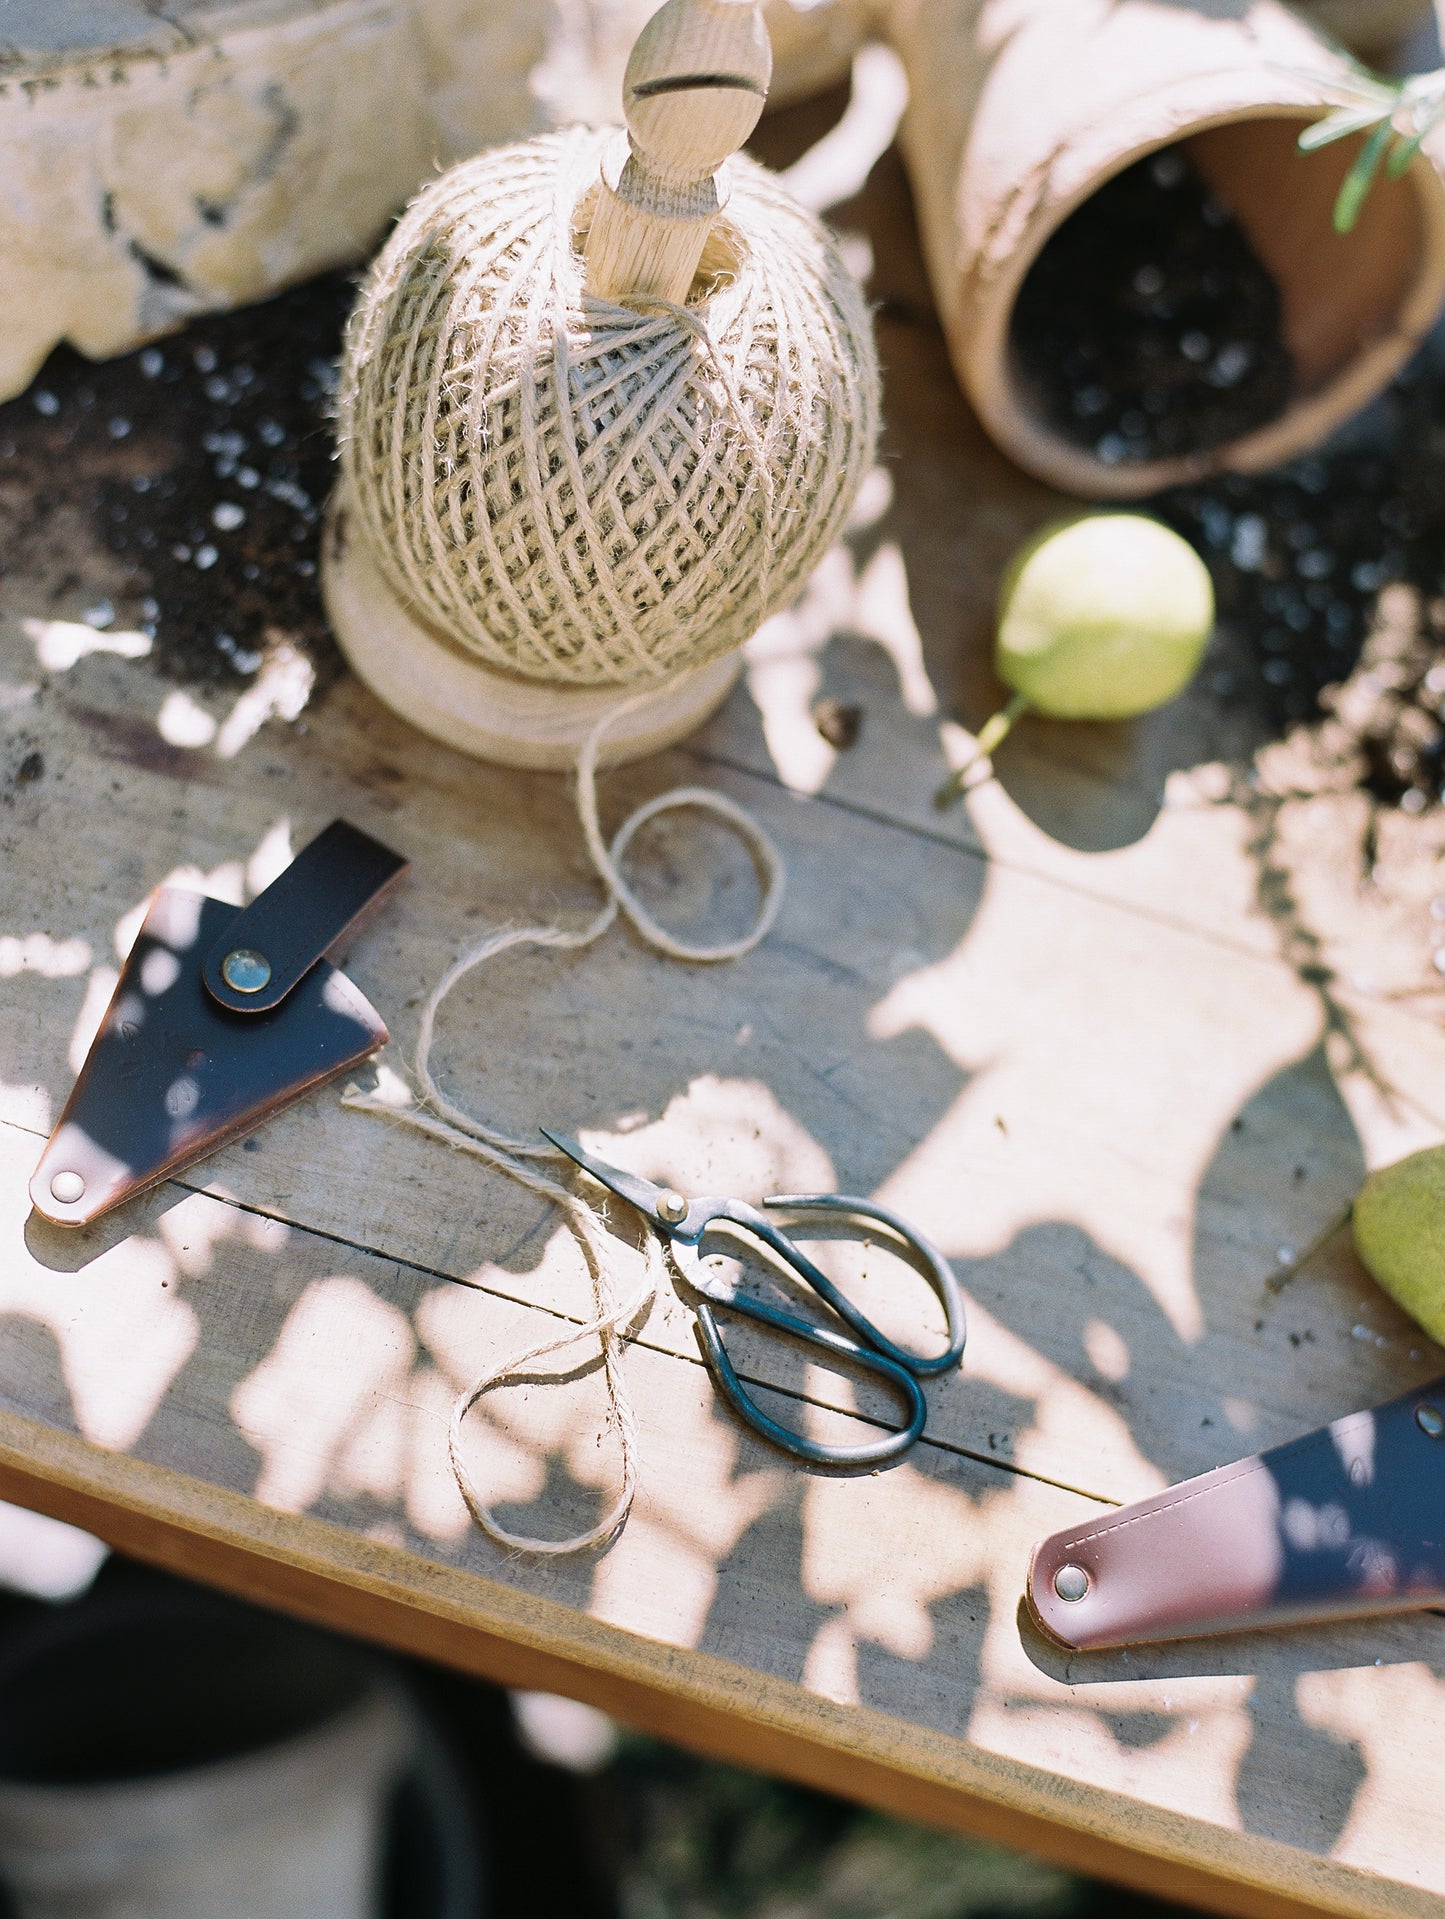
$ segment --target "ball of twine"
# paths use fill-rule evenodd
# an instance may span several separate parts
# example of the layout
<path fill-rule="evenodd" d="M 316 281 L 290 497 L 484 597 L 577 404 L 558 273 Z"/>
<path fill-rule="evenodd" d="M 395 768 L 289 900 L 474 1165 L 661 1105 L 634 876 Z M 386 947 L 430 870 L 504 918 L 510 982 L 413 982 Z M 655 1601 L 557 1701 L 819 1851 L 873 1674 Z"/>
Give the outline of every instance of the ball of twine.
<path fill-rule="evenodd" d="M 879 412 L 879 373 L 864 299 L 823 228 L 765 170 L 740 157 L 732 163 L 732 197 L 714 228 L 688 305 L 619 305 L 584 295 L 581 250 L 607 134 L 578 130 L 488 152 L 446 174 L 417 197 L 378 259 L 353 313 L 342 366 L 340 452 L 348 491 L 372 555 L 403 605 L 442 638 L 489 667 L 536 680 L 587 685 L 651 683 L 732 650 L 792 597 L 839 530 L 873 454 Z"/>

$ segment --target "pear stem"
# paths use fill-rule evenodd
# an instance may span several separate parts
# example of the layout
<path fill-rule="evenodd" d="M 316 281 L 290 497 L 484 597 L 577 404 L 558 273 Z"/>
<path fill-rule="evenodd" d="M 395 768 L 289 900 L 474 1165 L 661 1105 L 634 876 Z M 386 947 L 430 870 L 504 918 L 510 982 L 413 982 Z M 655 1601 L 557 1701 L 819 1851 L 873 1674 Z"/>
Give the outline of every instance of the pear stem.
<path fill-rule="evenodd" d="M 951 773 L 934 793 L 934 806 L 941 811 L 947 809 L 964 791 L 966 778 L 978 762 L 989 757 L 1005 739 L 1015 723 L 1031 704 L 1026 696 L 1017 692 L 1003 708 L 987 721 L 976 737 L 974 751 L 965 762 Z"/>

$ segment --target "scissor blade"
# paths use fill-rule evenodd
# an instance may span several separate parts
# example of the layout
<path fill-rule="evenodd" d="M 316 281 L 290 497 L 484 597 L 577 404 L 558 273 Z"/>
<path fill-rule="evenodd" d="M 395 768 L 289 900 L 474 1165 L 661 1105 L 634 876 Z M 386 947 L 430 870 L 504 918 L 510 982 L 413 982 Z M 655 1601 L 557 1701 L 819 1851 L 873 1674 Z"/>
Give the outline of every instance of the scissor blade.
<path fill-rule="evenodd" d="M 576 1140 L 570 1136 L 542 1127 L 539 1131 L 555 1146 L 602 1184 L 638 1209 L 654 1224 L 663 1229 L 667 1224 L 657 1210 L 657 1201 L 665 1189 L 639 1175 L 612 1165 L 591 1154 Z"/>

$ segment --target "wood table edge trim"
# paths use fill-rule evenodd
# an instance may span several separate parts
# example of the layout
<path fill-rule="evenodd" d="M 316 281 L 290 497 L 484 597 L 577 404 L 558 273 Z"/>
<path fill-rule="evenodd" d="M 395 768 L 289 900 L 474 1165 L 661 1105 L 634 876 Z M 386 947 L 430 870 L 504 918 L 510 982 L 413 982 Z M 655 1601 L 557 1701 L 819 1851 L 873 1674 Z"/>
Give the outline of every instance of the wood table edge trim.
<path fill-rule="evenodd" d="M 1244 1919 L 1291 1919 L 1308 1914 L 1440 1915 L 1441 1901 L 1362 1871 L 1088 1787 L 857 1706 L 837 1706 L 802 1687 L 703 1653 L 630 1634 L 566 1606 L 309 1517 L 282 1512 L 160 1466 L 104 1451 L 76 1437 L 0 1408 L 0 1497 L 80 1526 L 142 1560 L 296 1616 L 514 1687 L 555 1691 L 584 1700 L 629 1724 L 710 1757 L 763 1770 L 910 1818 L 1021 1848 L 1065 1866 Z"/>

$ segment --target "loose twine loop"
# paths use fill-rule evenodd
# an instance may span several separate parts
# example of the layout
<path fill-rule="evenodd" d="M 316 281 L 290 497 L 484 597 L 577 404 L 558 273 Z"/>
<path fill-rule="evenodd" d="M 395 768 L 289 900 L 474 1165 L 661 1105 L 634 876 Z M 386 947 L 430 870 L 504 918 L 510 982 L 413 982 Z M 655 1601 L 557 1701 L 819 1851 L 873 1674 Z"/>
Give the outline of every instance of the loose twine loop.
<path fill-rule="evenodd" d="M 785 870 L 779 851 L 758 820 L 727 796 L 703 787 L 679 787 L 652 798 L 629 814 L 608 844 L 601 835 L 596 794 L 597 756 L 607 730 L 650 694 L 636 694 L 610 708 L 588 735 L 577 757 L 578 811 L 588 852 L 607 894 L 599 913 L 577 930 L 554 925 L 501 929 L 452 964 L 426 999 L 420 1022 L 414 1064 L 418 1106 L 398 1107 L 348 1087 L 341 1104 L 399 1122 L 485 1162 L 557 1208 L 581 1248 L 591 1284 L 593 1316 L 560 1337 L 537 1343 L 481 1373 L 456 1396 L 449 1419 L 448 1444 L 451 1467 L 475 1521 L 505 1548 L 555 1556 L 581 1551 L 609 1540 L 625 1522 L 636 1492 L 638 1443 L 636 1418 L 621 1363 L 627 1335 L 651 1307 L 664 1276 L 662 1247 L 653 1233 L 645 1235 L 646 1278 L 641 1288 L 627 1296 L 615 1267 L 612 1238 L 597 1210 L 531 1161 L 571 1163 L 553 1147 L 513 1137 L 480 1120 L 450 1099 L 437 1084 L 429 1065 L 438 1012 L 455 985 L 479 966 L 518 945 L 576 951 L 596 943 L 622 913 L 648 945 L 668 957 L 690 963 L 715 963 L 742 957 L 760 943 L 776 920 L 785 889 Z M 462 1430 L 467 1417 L 486 1392 L 525 1375 L 537 1362 L 595 1339 L 599 1342 L 610 1420 L 618 1435 L 621 1471 L 618 1497 L 596 1525 L 567 1539 L 553 1540 L 512 1532 L 500 1523 L 462 1455 Z M 765 886 L 754 925 L 738 940 L 708 946 L 677 940 L 644 906 L 621 873 L 621 863 L 638 830 L 664 813 L 685 808 L 711 812 L 734 828 L 753 853 Z"/>
<path fill-rule="evenodd" d="M 578 754 L 578 808 L 587 848 L 607 898 L 584 927 L 538 926 L 497 931 L 451 967 L 424 1003 L 414 1066 L 416 1105 L 400 1108 L 352 1091 L 343 1103 L 399 1121 L 485 1161 L 558 1208 L 581 1247 L 592 1285 L 593 1315 L 581 1326 L 483 1373 L 457 1397 L 450 1421 L 450 1463 L 476 1521 L 504 1547 L 550 1554 L 574 1552 L 608 1539 L 624 1521 L 636 1490 L 636 1423 L 619 1362 L 624 1335 L 656 1297 L 662 1256 L 649 1234 L 647 1283 L 627 1297 L 600 1217 L 539 1164 L 560 1156 L 489 1126 L 445 1096 L 428 1067 L 437 1015 L 451 989 L 472 970 L 516 945 L 578 951 L 599 939 L 622 913 L 654 951 L 690 963 L 741 958 L 769 932 L 783 898 L 783 862 L 760 825 L 724 795 L 688 786 L 641 805 L 605 844 L 597 816 L 596 757 L 607 728 L 674 675 L 731 651 L 795 594 L 839 532 L 874 453 L 881 387 L 867 306 L 831 239 L 761 167 L 736 159 L 726 237 L 703 309 L 590 300 L 572 225 L 598 180 L 605 135 L 580 130 L 491 151 L 454 169 L 420 194 L 377 259 L 347 328 L 337 430 L 345 479 L 370 551 L 398 599 L 482 665 L 543 684 L 645 686 L 603 715 Z M 610 1511 L 589 1530 L 561 1542 L 514 1534 L 499 1523 L 461 1456 L 463 1421 L 485 1393 L 546 1357 L 597 1338 L 621 1452 L 621 1489 Z M 620 865 L 638 830 L 662 813 L 685 807 L 713 812 L 750 845 L 765 887 L 756 923 L 744 938 L 709 947 L 678 940 L 649 913 L 623 877 Z"/>

